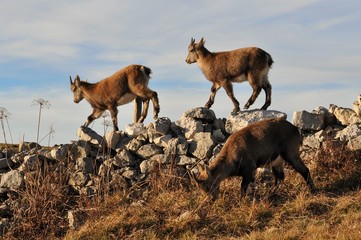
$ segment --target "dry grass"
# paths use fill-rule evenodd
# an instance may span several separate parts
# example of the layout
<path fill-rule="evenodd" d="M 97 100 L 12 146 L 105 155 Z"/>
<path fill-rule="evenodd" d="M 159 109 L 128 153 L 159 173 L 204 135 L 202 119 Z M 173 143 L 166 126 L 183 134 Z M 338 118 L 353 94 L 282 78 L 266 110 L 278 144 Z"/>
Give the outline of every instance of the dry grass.
<path fill-rule="evenodd" d="M 66 192 L 61 176 L 45 177 L 41 181 L 53 184 L 37 185 L 36 177 L 32 182 L 34 186 L 28 187 L 26 191 L 19 193 L 22 214 L 17 215 L 18 223 L 23 222 L 9 234 L 8 238 L 33 239 L 57 238 L 72 239 L 216 239 L 361 239 L 361 159 L 359 153 L 350 152 L 342 145 L 335 145 L 330 142 L 325 144 L 312 163 L 306 163 L 310 168 L 319 192 L 314 195 L 310 194 L 302 177 L 287 167 L 285 182 L 275 191 L 270 191 L 273 180 L 266 177 L 258 180 L 258 190 L 254 196 L 249 196 L 241 200 L 239 198 L 241 179 L 235 178 L 222 182 L 220 197 L 214 202 L 210 201 L 206 195 L 197 188 L 186 172 L 169 165 L 152 173 L 147 180 L 129 189 L 114 194 L 99 201 L 80 201 L 75 204 Z M 64 210 L 82 206 L 89 214 L 88 220 L 78 231 L 67 229 L 64 218 Z M 58 232 L 63 233 L 68 230 L 66 237 Z M 42 206 L 48 206 L 45 210 Z M 44 231 L 41 235 L 38 231 Z"/>

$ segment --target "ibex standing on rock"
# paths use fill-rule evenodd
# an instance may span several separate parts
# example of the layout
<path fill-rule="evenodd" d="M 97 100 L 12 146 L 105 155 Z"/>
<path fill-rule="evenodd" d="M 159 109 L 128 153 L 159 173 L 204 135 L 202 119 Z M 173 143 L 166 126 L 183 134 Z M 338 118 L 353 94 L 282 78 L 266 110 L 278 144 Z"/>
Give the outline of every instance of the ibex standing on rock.
<path fill-rule="evenodd" d="M 88 116 L 84 126 L 88 126 L 94 120 L 100 117 L 104 111 L 109 110 L 111 115 L 112 120 L 115 131 L 119 130 L 117 120 L 117 112 L 118 114 L 117 106 L 126 104 L 137 98 L 143 100 L 143 110 L 141 115 L 137 121 L 139 122 L 143 122 L 147 115 L 150 100 L 152 101 L 154 108 L 154 119 L 158 118 L 159 109 L 159 103 L 157 93 L 148 88 L 148 83 L 150 78 L 151 70 L 150 68 L 140 65 L 129 65 L 110 76 L 96 83 L 90 83 L 80 80 L 79 76 L 75 77 L 74 84 L 70 76 L 70 83 L 71 89 L 74 94 L 74 102 L 79 103 L 84 98 L 90 103 L 93 109 L 92 114 Z"/>
<path fill-rule="evenodd" d="M 261 109 L 265 110 L 271 105 L 271 86 L 268 80 L 268 73 L 273 63 L 271 55 L 259 48 L 254 47 L 237 49 L 232 51 L 218 52 L 210 52 L 204 47 L 205 41 L 203 38 L 197 43 L 195 43 L 195 39 L 192 38 L 188 50 L 186 61 L 189 64 L 196 62 L 207 79 L 213 83 L 209 99 L 205 106 L 206 108 L 210 108 L 213 104 L 217 90 L 222 86 L 234 104 L 234 108 L 233 112 L 237 112 L 240 110 L 239 103 L 234 96 L 232 82 L 239 82 L 248 81 L 254 91 L 246 104 L 245 103 L 244 109 L 248 109 L 255 101 L 262 89 L 265 91 L 266 97 L 265 103 Z"/>
<path fill-rule="evenodd" d="M 316 190 L 309 170 L 302 161 L 299 155 L 299 150 L 301 142 L 301 137 L 297 128 L 286 120 L 278 119 L 272 119 L 270 120 L 264 120 L 250 125 L 231 135 L 226 142 L 217 157 L 211 162 L 209 167 L 198 164 L 199 173 L 193 176 L 201 188 L 211 195 L 213 200 L 217 198 L 221 181 L 226 178 L 234 176 L 242 176 L 241 191 L 241 196 L 245 195 L 249 184 L 255 181 L 256 168 L 264 166 L 271 168 L 275 178 L 275 186 L 284 179 L 283 160 L 292 166 L 304 178 L 312 192 Z"/>

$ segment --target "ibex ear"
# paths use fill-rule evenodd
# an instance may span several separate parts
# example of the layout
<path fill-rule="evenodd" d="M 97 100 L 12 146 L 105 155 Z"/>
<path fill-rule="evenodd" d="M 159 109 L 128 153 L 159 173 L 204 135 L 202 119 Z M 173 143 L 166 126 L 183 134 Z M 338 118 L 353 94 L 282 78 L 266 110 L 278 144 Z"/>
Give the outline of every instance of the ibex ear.
<path fill-rule="evenodd" d="M 74 81 L 75 86 L 77 86 L 77 88 L 80 84 L 80 78 L 77 74 Z"/>
<path fill-rule="evenodd" d="M 210 177 L 209 170 L 208 166 L 200 164 L 197 164 L 198 169 L 199 173 L 197 177 L 198 180 L 206 180 Z"/>
<path fill-rule="evenodd" d="M 205 44 L 205 41 L 203 37 L 202 37 L 200 41 L 199 40 L 199 45 L 202 46 Z"/>

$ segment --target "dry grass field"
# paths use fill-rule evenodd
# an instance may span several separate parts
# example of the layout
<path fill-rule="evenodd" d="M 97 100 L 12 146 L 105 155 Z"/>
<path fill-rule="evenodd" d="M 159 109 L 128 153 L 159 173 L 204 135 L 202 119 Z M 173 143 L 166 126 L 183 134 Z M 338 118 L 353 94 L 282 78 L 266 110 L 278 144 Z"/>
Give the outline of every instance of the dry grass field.
<path fill-rule="evenodd" d="M 74 196 L 66 183 L 69 169 L 65 168 L 56 172 L 43 169 L 36 174 L 27 176 L 30 182 L 24 191 L 19 192 L 18 211 L 14 216 L 14 221 L 6 235 L 5 239 L 160 239 L 309 239 L 361 239 L 361 153 L 351 152 L 341 145 L 337 147 L 325 144 L 314 156 L 312 161 L 307 162 L 319 191 L 314 195 L 310 193 L 302 177 L 289 168 L 285 169 L 286 179 L 278 189 L 272 189 L 273 180 L 271 176 L 263 175 L 257 179 L 257 191 L 243 199 L 239 199 L 241 178 L 233 178 L 222 182 L 220 198 L 213 202 L 199 189 L 187 173 L 178 171 L 176 167 L 171 165 L 161 166 L 144 181 L 130 188 L 124 188 L 110 194 L 104 184 L 104 191 L 93 198 Z M 69 229 L 65 211 L 73 208 L 84 209 L 88 215 L 87 221 L 77 230 Z"/>

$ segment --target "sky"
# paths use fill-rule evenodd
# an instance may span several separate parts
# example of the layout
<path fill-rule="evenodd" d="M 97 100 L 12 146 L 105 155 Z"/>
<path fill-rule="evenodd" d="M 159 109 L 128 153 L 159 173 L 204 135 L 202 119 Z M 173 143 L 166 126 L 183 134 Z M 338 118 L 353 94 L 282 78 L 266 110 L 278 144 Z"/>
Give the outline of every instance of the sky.
<path fill-rule="evenodd" d="M 8 124 L 4 124 L 5 134 L 1 130 L 0 142 L 17 143 L 21 141 L 36 141 L 39 107 L 33 100 L 44 99 L 51 105 L 41 111 L 39 138 L 41 145 L 66 143 L 78 139 L 76 133 L 92 110 L 86 99 L 75 105 L 69 83 L 69 76 L 78 76 L 91 82 L 97 82 L 130 64 L 140 64 L 150 67 L 153 72 L 148 86 L 158 93 L 161 110 L 159 116 L 169 118 L 173 121 L 179 120 L 183 113 L 192 108 L 204 106 L 210 94 L 211 83 L 205 78 L 196 64 L 185 64 L 188 46 L 192 37 L 198 42 L 202 36 L 206 41 L 205 47 L 212 52 L 223 51 L 252 46 L 260 47 L 272 55 L 274 63 L 269 73 L 269 80 L 272 85 L 272 105 L 267 109 L 285 112 L 291 122 L 293 112 L 305 110 L 310 112 L 320 106 L 328 108 L 330 104 L 351 108 L 361 91 L 361 3 L 356 0 L 343 1 L 329 0 L 325 1 L 311 0 L 255 0 L 251 1 L 225 0 L 174 1 L 158 0 L 141 1 L 105 0 L 65 0 L 61 1 L 27 0 L 1 0 L 0 16 L 0 106 L 8 111 Z M 224 90 L 220 89 L 212 106 L 217 118 L 227 118 L 234 106 Z M 132 121 L 133 103 L 118 107 L 118 121 L 121 131 Z M 234 84 L 234 92 L 242 107 L 253 92 L 248 82 Z M 99 118 L 90 126 L 102 136 L 104 133 L 103 118 Z M 263 91 L 251 108 L 259 108 L 264 104 L 265 95 Z M 145 124 L 153 122 L 153 107 L 151 103 Z M 51 128 L 54 132 L 51 138 L 47 137 Z"/>

